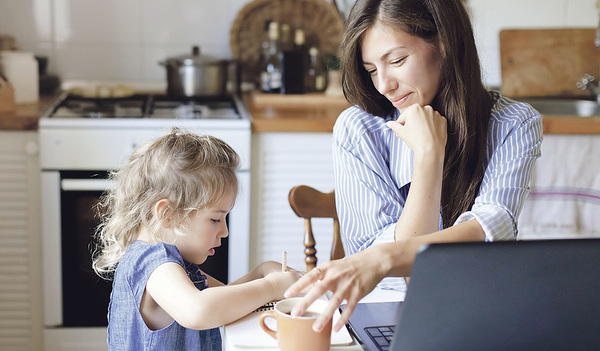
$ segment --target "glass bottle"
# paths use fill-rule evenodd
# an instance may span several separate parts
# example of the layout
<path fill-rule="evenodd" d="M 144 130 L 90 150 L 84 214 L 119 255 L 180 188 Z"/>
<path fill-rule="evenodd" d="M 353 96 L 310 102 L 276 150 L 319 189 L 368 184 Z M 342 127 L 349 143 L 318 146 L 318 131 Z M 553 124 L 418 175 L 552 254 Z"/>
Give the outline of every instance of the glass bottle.
<path fill-rule="evenodd" d="M 325 91 L 327 84 L 327 74 L 326 69 L 322 60 L 319 54 L 318 48 L 313 46 L 309 50 L 309 65 L 307 70 L 305 87 L 307 92 L 321 92 Z"/>
<path fill-rule="evenodd" d="M 304 72 L 307 69 L 309 60 L 308 59 L 308 53 L 307 49 L 305 45 L 305 33 L 303 29 L 299 28 L 298 27 L 295 31 L 294 36 L 294 50 L 302 54 L 303 60 Z"/>
<path fill-rule="evenodd" d="M 289 51 L 291 51 L 293 46 L 291 38 L 291 29 L 289 24 L 283 23 L 282 25 L 281 23 L 280 45 L 281 43 L 280 48 L 282 52 Z"/>
<path fill-rule="evenodd" d="M 261 71 L 261 88 L 264 93 L 280 93 L 282 82 L 282 75 L 281 50 L 279 44 L 279 27 L 277 22 L 271 22 L 269 25 L 269 46 L 266 55 L 265 64 Z"/>
<path fill-rule="evenodd" d="M 261 46 L 259 49 L 259 53 L 257 62 L 255 68 L 256 76 L 257 74 L 256 81 L 257 85 L 262 92 L 263 88 L 263 78 L 266 78 L 262 75 L 265 70 L 269 48 L 269 37 L 268 33 L 271 20 L 265 20 L 263 27 L 263 38 L 261 42 Z"/>
<path fill-rule="evenodd" d="M 295 45 L 290 47 L 282 52 L 282 86 L 281 93 L 288 94 L 301 94 L 305 93 L 305 83 L 306 69 L 305 69 L 307 60 L 305 57 L 305 53 L 302 49 L 303 43 L 299 43 L 296 37 L 295 40 Z M 300 29 L 297 29 L 296 34 Z"/>

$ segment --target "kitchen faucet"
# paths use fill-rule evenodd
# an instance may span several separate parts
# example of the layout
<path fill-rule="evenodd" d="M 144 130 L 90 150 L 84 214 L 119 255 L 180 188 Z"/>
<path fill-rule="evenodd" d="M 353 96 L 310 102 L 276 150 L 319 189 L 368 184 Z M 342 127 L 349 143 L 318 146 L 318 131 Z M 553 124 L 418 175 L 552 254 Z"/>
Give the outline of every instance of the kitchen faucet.
<path fill-rule="evenodd" d="M 596 97 L 596 101 L 600 104 L 600 85 L 599 83 L 594 76 L 591 75 L 586 73 L 576 85 L 579 89 L 584 90 L 588 90 Z"/>
<path fill-rule="evenodd" d="M 597 0 L 596 5 L 599 18 L 599 22 L 597 28 L 596 27 L 595 45 L 596 47 L 600 47 L 600 0 Z"/>
<path fill-rule="evenodd" d="M 580 80 L 580 81 L 576 83 L 577 88 L 584 90 L 588 90 L 596 97 L 596 101 L 600 104 L 600 85 L 594 76 L 586 73 Z M 596 0 L 596 4 L 599 21 L 598 25 L 596 29 L 595 39 L 594 43 L 596 47 L 600 47 L 600 0 Z"/>

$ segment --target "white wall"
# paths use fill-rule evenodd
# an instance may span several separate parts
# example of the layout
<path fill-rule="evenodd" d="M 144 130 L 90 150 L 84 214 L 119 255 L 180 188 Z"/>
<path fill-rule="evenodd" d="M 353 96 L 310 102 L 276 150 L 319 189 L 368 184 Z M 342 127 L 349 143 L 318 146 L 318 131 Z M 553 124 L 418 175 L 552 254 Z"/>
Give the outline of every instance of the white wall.
<path fill-rule="evenodd" d="M 165 80 L 166 74 L 164 68 L 157 63 L 168 57 L 191 52 L 191 45 L 201 45 L 203 53 L 219 57 L 230 57 L 229 40 L 229 31 L 237 14 L 249 0 L 0 0 L 0 34 L 9 34 L 15 36 L 21 48 L 50 57 L 49 71 L 58 74 L 63 79 L 95 79 L 140 81 Z"/>
<path fill-rule="evenodd" d="M 237 14 L 250 0 L 0 0 L 0 34 L 9 34 L 15 36 L 21 48 L 50 57 L 49 72 L 58 74 L 64 79 L 96 79 L 142 81 L 163 81 L 165 77 L 164 68 L 157 63 L 164 58 L 188 52 L 193 44 L 200 44 L 205 53 L 220 57 L 230 57 L 229 32 Z M 488 85 L 496 86 L 500 85 L 500 68 L 498 34 L 501 28 L 564 27 L 592 27 L 597 25 L 598 19 L 594 0 L 467 0 L 471 8 L 476 35 L 484 70 L 484 79 Z M 341 3 L 349 3 L 349 0 L 337 0 Z"/>

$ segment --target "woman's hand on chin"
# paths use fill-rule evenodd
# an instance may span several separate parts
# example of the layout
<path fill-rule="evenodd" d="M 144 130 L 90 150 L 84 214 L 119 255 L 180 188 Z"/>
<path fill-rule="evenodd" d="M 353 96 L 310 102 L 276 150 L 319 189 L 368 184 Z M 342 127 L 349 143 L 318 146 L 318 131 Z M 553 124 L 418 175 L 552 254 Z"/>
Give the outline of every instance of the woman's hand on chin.
<path fill-rule="evenodd" d="M 421 106 L 417 104 L 413 104 L 404 111 L 396 121 L 389 121 L 385 124 L 394 131 L 397 137 L 401 138 L 415 154 L 416 156 L 420 154 L 429 155 L 433 152 L 441 153 L 442 157 L 444 155 L 447 138 L 447 122 L 446 118 L 442 116 L 429 105 Z"/>

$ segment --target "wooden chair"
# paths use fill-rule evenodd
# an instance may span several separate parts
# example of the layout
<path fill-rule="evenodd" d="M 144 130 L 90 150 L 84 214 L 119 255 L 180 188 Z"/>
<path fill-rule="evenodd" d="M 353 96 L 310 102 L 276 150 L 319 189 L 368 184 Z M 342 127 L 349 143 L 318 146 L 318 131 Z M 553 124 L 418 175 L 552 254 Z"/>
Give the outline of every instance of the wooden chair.
<path fill-rule="evenodd" d="M 345 255 L 341 241 L 340 228 L 335 205 L 335 199 L 334 192 L 327 193 L 323 193 L 311 187 L 303 185 L 299 185 L 292 188 L 289 193 L 288 199 L 291 207 L 298 217 L 304 218 L 304 246 L 305 260 L 307 267 L 307 272 L 314 268 L 317 264 L 316 249 L 316 244 L 312 229 L 311 218 L 332 218 L 333 222 L 333 239 L 330 256 L 331 260 L 343 258 Z"/>

